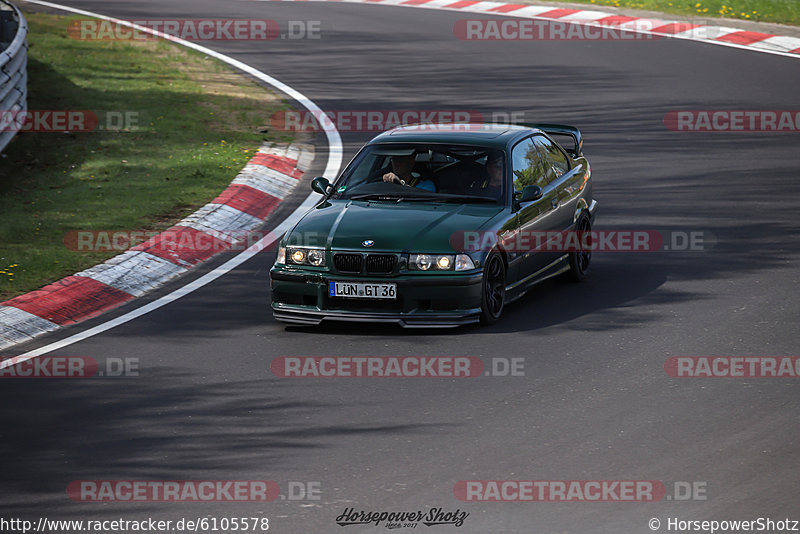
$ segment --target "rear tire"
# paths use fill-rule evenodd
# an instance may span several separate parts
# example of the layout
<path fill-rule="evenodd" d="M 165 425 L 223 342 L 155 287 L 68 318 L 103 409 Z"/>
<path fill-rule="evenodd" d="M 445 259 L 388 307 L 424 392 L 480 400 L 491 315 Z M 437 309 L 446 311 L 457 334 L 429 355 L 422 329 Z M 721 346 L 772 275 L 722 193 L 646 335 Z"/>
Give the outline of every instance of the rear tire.
<path fill-rule="evenodd" d="M 579 241 L 580 245 L 589 245 L 589 250 L 577 250 L 568 254 L 570 269 L 567 274 L 568 278 L 575 282 L 580 282 L 586 279 L 591 260 L 592 253 L 591 248 L 592 244 L 590 238 L 586 236 L 591 230 L 591 223 L 588 215 L 584 210 L 578 218 L 575 225 L 575 229 L 578 233 Z"/>
<path fill-rule="evenodd" d="M 487 258 L 483 271 L 482 294 L 480 322 L 485 325 L 491 325 L 496 323 L 502 314 L 504 306 L 506 277 L 506 270 L 504 261 L 500 254 L 496 252 L 491 252 Z"/>

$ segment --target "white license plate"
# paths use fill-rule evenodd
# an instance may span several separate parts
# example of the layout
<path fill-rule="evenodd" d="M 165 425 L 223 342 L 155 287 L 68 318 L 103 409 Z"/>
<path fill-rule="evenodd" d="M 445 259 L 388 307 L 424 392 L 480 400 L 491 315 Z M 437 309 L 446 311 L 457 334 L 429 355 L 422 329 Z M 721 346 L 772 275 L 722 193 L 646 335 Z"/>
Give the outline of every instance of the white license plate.
<path fill-rule="evenodd" d="M 396 284 L 390 283 L 374 283 L 352 282 L 335 282 L 331 281 L 329 284 L 329 296 L 334 297 L 359 298 L 368 299 L 386 299 L 391 300 L 396 299 Z"/>

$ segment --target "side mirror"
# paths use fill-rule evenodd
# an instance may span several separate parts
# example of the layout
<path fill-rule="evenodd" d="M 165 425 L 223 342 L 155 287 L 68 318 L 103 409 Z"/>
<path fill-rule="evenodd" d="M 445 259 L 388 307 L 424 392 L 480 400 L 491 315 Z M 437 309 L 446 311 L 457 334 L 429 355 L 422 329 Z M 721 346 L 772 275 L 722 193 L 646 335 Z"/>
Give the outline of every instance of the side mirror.
<path fill-rule="evenodd" d="M 313 178 L 311 185 L 311 189 L 314 191 L 323 195 L 327 195 L 327 191 L 330 186 L 330 182 L 327 178 L 320 176 Z"/>
<path fill-rule="evenodd" d="M 541 187 L 536 185 L 529 185 L 524 187 L 519 202 L 535 201 L 543 197 L 543 191 Z"/>

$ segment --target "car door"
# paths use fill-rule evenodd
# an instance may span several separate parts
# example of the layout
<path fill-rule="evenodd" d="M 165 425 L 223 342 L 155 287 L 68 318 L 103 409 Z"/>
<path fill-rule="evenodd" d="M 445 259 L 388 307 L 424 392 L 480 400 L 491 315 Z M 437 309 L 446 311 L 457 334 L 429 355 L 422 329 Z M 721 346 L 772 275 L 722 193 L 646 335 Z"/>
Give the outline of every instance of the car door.
<path fill-rule="evenodd" d="M 521 279 L 530 276 L 558 258 L 558 253 L 550 251 L 543 247 L 537 250 L 537 243 L 542 244 L 546 241 L 542 238 L 546 233 L 558 229 L 554 206 L 558 205 L 557 192 L 555 188 L 547 188 L 549 177 L 554 172 L 547 165 L 535 142 L 535 137 L 529 137 L 516 144 L 512 150 L 512 173 L 515 198 L 519 198 L 525 186 L 536 185 L 543 189 L 544 194 L 539 200 L 519 202 L 517 235 L 513 246 L 519 262 L 519 274 Z"/>
<path fill-rule="evenodd" d="M 565 231 L 572 228 L 577 199 L 581 191 L 581 186 L 583 182 L 583 175 L 580 168 L 572 166 L 569 158 L 557 144 L 545 136 L 537 135 L 534 140 L 545 167 L 547 185 L 545 189 L 545 195 L 550 194 L 555 202 L 552 206 L 554 213 L 554 229 Z"/>

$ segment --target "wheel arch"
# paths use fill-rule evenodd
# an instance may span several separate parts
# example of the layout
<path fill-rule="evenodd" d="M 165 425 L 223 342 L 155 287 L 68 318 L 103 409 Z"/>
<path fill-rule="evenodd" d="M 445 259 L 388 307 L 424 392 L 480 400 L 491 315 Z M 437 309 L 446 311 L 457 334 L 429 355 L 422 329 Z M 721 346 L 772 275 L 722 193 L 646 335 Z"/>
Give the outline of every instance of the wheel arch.
<path fill-rule="evenodd" d="M 584 210 L 588 212 L 589 208 L 588 204 L 584 198 L 579 198 L 576 204 L 575 210 L 573 216 L 573 224 L 575 224 L 581 215 Z"/>

